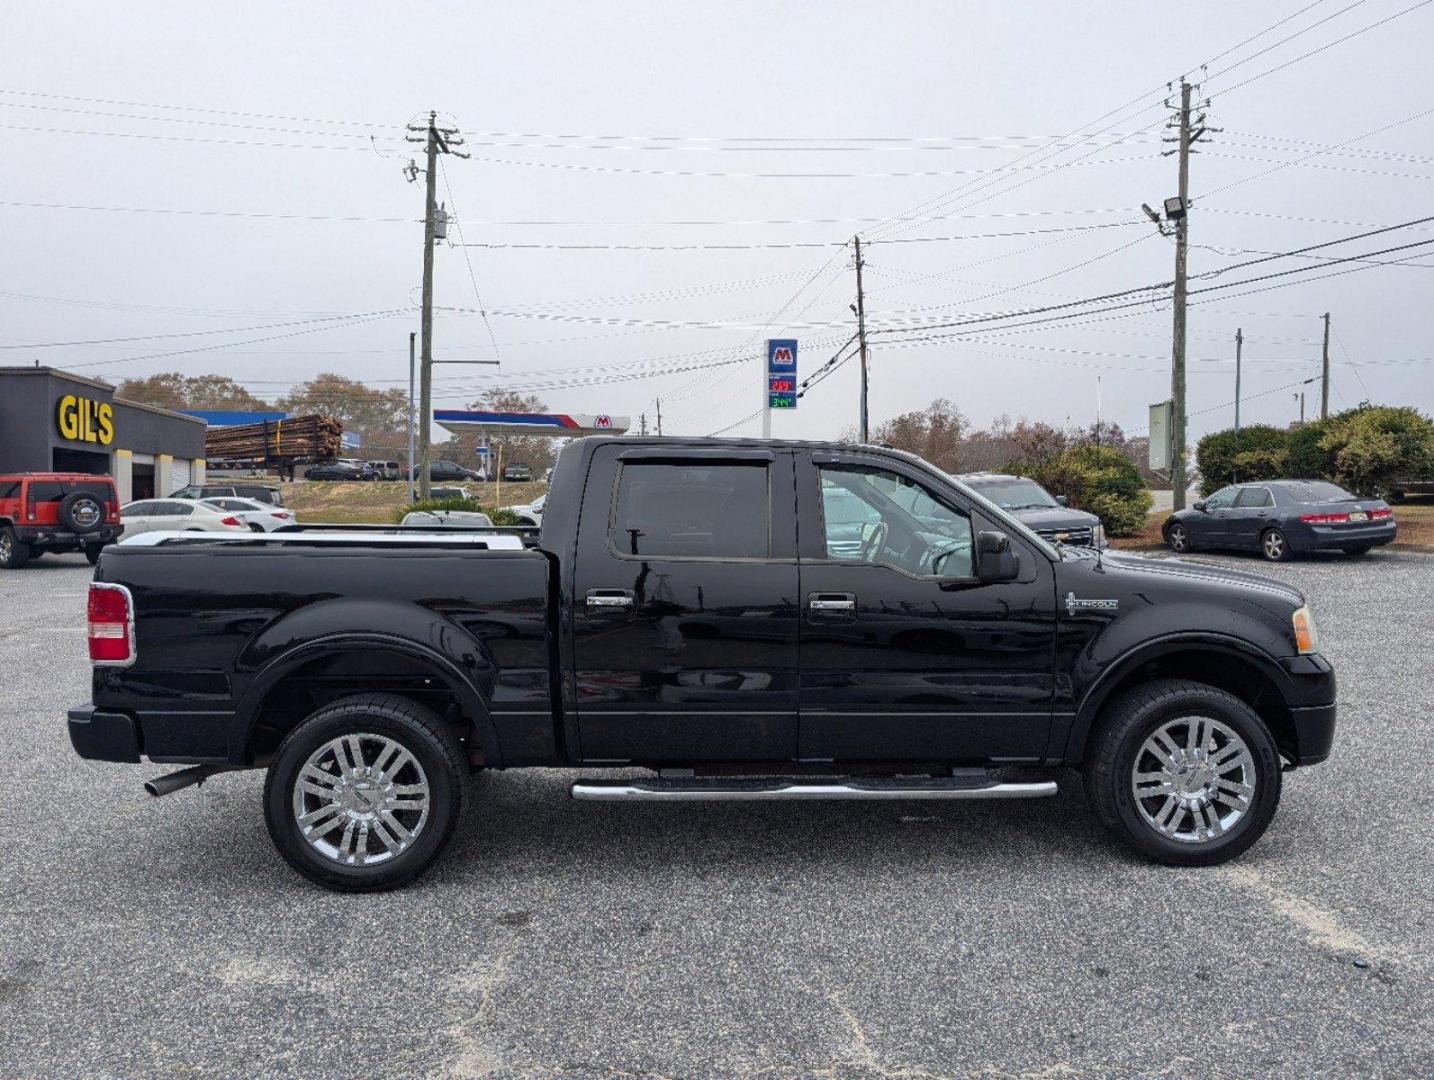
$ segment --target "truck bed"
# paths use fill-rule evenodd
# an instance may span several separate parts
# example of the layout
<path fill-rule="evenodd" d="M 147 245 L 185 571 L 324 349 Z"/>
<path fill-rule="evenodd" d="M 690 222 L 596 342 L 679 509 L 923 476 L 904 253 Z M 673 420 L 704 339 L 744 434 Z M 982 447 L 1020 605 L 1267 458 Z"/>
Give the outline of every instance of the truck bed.
<path fill-rule="evenodd" d="M 510 764 L 545 763 L 554 756 L 555 644 L 550 634 L 552 601 L 549 557 L 502 536 L 503 549 L 488 550 L 482 535 L 452 533 L 313 533 L 281 534 L 184 534 L 172 541 L 117 545 L 103 552 L 95 580 L 124 584 L 132 593 L 139 649 L 131 667 L 95 667 L 95 708 L 128 714 L 135 719 L 142 753 L 154 760 L 246 764 L 272 749 L 263 732 L 282 718 L 344 693 L 385 689 L 452 701 L 444 680 L 477 688 L 495 731 L 493 750 Z M 325 649 L 324 642 L 347 634 L 344 649 Z"/>

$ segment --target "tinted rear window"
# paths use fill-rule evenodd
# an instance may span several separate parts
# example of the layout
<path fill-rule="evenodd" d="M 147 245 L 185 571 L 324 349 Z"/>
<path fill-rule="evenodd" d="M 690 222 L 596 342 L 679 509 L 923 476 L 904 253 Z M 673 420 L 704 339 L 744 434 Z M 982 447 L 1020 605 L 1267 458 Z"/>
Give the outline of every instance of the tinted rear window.
<path fill-rule="evenodd" d="M 766 465 L 726 464 L 679 465 L 654 463 L 625 465 L 622 469 L 611 542 L 622 554 L 711 558 L 763 558 L 769 555 L 769 501 Z"/>
<path fill-rule="evenodd" d="M 35 503 L 58 502 L 63 498 L 63 486 L 60 482 L 36 481 L 29 484 L 27 498 Z"/>
<path fill-rule="evenodd" d="M 114 490 L 112 484 L 106 481 L 67 482 L 63 486 L 66 493 L 81 491 L 96 495 L 103 499 L 109 499 L 114 497 Z"/>
<path fill-rule="evenodd" d="M 1311 481 L 1304 483 L 1284 485 L 1285 489 L 1296 502 L 1303 504 L 1356 501 L 1358 497 L 1335 484 L 1324 481 Z"/>

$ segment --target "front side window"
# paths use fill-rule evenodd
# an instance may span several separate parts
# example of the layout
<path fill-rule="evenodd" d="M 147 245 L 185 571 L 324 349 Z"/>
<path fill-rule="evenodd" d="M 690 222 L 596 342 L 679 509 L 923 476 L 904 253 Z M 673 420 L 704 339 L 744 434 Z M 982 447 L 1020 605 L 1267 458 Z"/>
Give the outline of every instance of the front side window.
<path fill-rule="evenodd" d="M 1233 486 L 1228 486 L 1217 491 L 1206 499 L 1205 506 L 1206 510 L 1213 510 L 1230 508 L 1234 502 L 1238 489 Z"/>
<path fill-rule="evenodd" d="M 820 478 L 827 558 L 887 564 L 917 576 L 970 577 L 973 572 L 972 529 L 968 515 L 944 502 L 919 483 L 889 470 L 858 465 L 820 466 Z"/>
<path fill-rule="evenodd" d="M 767 466 L 763 463 L 636 463 L 623 464 L 619 480 L 616 509 L 610 534 L 611 545 L 621 554 L 634 556 L 714 558 L 768 558 L 770 551 L 770 515 Z"/>

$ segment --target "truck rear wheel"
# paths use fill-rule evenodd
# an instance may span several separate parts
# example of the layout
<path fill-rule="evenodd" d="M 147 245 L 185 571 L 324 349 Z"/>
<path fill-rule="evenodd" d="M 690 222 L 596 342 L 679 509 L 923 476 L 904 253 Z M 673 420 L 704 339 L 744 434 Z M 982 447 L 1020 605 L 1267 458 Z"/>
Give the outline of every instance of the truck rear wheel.
<path fill-rule="evenodd" d="M 1248 705 L 1221 689 L 1189 680 L 1166 679 L 1135 686 L 1108 705 L 1094 733 L 1084 775 L 1088 799 L 1099 820 L 1129 846 L 1158 862 L 1188 867 L 1220 864 L 1243 853 L 1261 836 L 1274 816 L 1280 798 L 1281 772 L 1277 747 L 1266 724 Z"/>
<path fill-rule="evenodd" d="M 308 879 L 333 890 L 357 892 L 396 888 L 416 879 L 442 852 L 460 816 L 466 773 L 462 744 L 453 728 L 432 710 L 399 695 L 367 694 L 337 700 L 312 713 L 283 740 L 271 764 L 265 786 L 265 813 L 270 835 L 285 860 Z"/>

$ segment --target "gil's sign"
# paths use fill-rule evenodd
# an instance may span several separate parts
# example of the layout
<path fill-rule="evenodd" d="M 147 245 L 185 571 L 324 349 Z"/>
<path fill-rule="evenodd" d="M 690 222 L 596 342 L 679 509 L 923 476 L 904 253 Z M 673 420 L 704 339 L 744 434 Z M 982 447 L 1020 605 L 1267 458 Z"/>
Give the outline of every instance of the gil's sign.
<path fill-rule="evenodd" d="M 114 433 L 112 404 L 75 395 L 64 395 L 57 402 L 57 427 L 60 435 L 65 439 L 109 446 L 113 441 Z"/>

